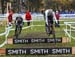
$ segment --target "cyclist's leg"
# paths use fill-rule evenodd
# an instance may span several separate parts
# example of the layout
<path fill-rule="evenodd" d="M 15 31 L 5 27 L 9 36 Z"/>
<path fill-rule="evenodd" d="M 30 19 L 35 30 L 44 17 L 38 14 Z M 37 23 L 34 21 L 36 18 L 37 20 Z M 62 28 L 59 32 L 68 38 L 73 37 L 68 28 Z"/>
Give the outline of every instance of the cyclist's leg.
<path fill-rule="evenodd" d="M 49 26 L 50 34 L 52 34 L 52 27 L 53 21 L 51 19 L 49 22 Z"/>
<path fill-rule="evenodd" d="M 22 25 L 20 25 L 20 26 L 19 30 L 20 28 L 19 34 L 21 34 L 22 29 Z"/>
<path fill-rule="evenodd" d="M 50 35 L 51 33 L 50 34 L 51 29 L 51 23 L 49 19 L 48 21 L 48 30 Z"/>
<path fill-rule="evenodd" d="M 52 33 L 52 28 L 53 30 L 52 26 L 52 22 L 49 22 L 49 31 L 51 35 Z"/>
<path fill-rule="evenodd" d="M 47 33 L 49 37 L 50 35 L 50 29 L 48 24 Z"/>
<path fill-rule="evenodd" d="M 53 24 L 52 25 L 51 29 L 52 27 L 52 32 L 54 39 L 55 37 L 55 30 Z"/>
<path fill-rule="evenodd" d="M 52 31 L 51 26 L 51 22 L 52 21 L 48 20 L 47 31 L 47 32 L 50 37 L 50 34 L 52 34 L 51 31 Z"/>
<path fill-rule="evenodd" d="M 46 24 L 45 23 L 46 33 L 49 34 L 48 25 Z"/>
<path fill-rule="evenodd" d="M 17 32 L 18 25 L 16 25 L 15 30 L 15 36 Z"/>
<path fill-rule="evenodd" d="M 56 44 L 56 40 L 55 33 L 54 25 L 52 23 L 52 31 L 53 37 L 55 41 L 55 45 Z"/>

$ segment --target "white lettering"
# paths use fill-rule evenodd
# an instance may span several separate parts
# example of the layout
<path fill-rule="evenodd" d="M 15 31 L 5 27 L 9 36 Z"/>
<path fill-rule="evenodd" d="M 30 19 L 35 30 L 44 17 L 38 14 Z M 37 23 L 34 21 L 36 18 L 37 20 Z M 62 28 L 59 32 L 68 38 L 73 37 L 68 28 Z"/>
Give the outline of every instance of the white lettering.
<path fill-rule="evenodd" d="M 65 54 L 70 53 L 70 49 L 52 49 L 52 54 L 59 54 L 57 53 L 61 54 Z"/>
<path fill-rule="evenodd" d="M 48 42 L 54 42 L 56 40 L 52 39 L 47 39 Z"/>
<path fill-rule="evenodd" d="M 48 49 L 31 49 L 30 52 L 30 54 L 48 54 Z"/>
<path fill-rule="evenodd" d="M 19 49 L 17 50 L 8 50 L 8 54 L 26 54 L 26 50 Z"/>
<path fill-rule="evenodd" d="M 28 43 L 28 40 L 24 39 L 26 40 L 22 39 L 22 40 L 15 39 L 15 43 Z"/>
<path fill-rule="evenodd" d="M 31 39 L 31 41 L 32 43 L 37 42 L 45 42 L 45 39 Z"/>

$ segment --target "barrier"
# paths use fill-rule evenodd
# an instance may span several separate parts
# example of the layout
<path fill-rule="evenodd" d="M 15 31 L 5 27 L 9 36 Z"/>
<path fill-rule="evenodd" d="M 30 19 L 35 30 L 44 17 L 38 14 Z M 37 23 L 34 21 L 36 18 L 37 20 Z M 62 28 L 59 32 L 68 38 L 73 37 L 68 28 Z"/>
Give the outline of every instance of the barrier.
<path fill-rule="evenodd" d="M 7 37 L 10 31 L 10 28 L 12 28 L 12 25 L 11 27 L 5 28 L 5 32 L 0 34 L 0 36 L 6 35 L 5 36 L 5 40 L 0 46 L 1 47 L 3 47 L 7 42 Z"/>
<path fill-rule="evenodd" d="M 28 54 L 33 55 L 49 55 L 47 54 L 52 55 L 61 55 L 62 54 L 67 55 L 71 54 L 69 55 L 74 55 L 75 53 L 75 47 L 54 47 L 52 48 L 7 48 L 5 49 L 1 48 L 0 50 L 0 54 L 3 55 L 30 55 Z"/>
<path fill-rule="evenodd" d="M 71 25 L 75 25 L 75 22 L 64 22 L 65 26 L 66 24 L 66 29 L 64 29 L 65 33 L 65 35 L 67 35 L 70 39 L 71 42 L 71 38 L 74 39 L 75 39 L 75 37 L 72 36 L 72 31 L 75 31 L 75 28 L 75 27 Z M 70 28 L 68 30 L 68 25 Z M 72 30 L 73 28 L 74 30 Z M 68 31 L 69 31 L 69 32 L 68 33 Z"/>
<path fill-rule="evenodd" d="M 55 43 L 55 39 L 56 41 L 56 43 L 66 43 L 70 42 L 69 38 L 63 37 L 60 37 L 56 38 L 17 38 L 19 39 L 8 38 L 7 43 L 8 44 L 25 44 L 38 43 Z"/>

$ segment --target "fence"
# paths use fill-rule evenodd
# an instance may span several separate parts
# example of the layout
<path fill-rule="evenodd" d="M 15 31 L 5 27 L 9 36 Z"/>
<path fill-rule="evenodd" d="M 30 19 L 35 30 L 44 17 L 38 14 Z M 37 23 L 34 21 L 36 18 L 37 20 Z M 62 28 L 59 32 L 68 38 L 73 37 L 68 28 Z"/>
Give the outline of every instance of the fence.
<path fill-rule="evenodd" d="M 71 39 L 75 39 L 74 35 L 73 37 L 72 35 L 72 31 L 75 31 L 75 26 L 72 25 L 75 25 L 75 22 L 64 22 L 65 26 L 66 24 L 66 29 L 64 29 L 65 33 L 65 35 L 67 35 L 70 39 L 71 42 Z M 68 28 L 68 26 L 69 26 L 69 27 Z"/>

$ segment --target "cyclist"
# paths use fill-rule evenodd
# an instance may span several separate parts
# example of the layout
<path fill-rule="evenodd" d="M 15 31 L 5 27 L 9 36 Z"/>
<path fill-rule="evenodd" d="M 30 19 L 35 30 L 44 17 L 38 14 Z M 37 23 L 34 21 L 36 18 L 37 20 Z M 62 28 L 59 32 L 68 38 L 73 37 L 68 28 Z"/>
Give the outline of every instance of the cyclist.
<path fill-rule="evenodd" d="M 22 29 L 23 23 L 23 19 L 20 15 L 16 17 L 15 24 L 16 28 L 15 29 L 15 36 L 18 28 L 18 25 L 20 29 L 19 34 L 20 34 Z"/>
<path fill-rule="evenodd" d="M 53 34 L 54 39 L 55 37 L 55 32 L 53 23 L 53 19 L 55 19 L 56 23 L 57 23 L 57 22 L 54 11 L 51 9 L 47 9 L 45 12 L 46 25 L 46 30 L 49 36 L 51 35 L 49 34 Z"/>

